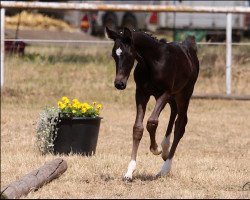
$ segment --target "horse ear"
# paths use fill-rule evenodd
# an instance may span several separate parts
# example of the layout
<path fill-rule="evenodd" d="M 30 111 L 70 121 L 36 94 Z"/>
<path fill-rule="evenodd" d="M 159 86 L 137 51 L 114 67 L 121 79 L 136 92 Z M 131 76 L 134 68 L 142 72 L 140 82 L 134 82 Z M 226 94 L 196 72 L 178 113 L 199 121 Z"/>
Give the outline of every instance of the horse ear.
<path fill-rule="evenodd" d="M 115 40 L 118 36 L 118 35 L 115 31 L 111 30 L 107 27 L 106 28 L 106 32 L 108 37 L 111 39 Z"/>
<path fill-rule="evenodd" d="M 126 41 L 130 43 L 131 43 L 132 39 L 132 34 L 130 30 L 128 28 L 124 27 L 123 31 L 123 35 L 125 40 Z"/>

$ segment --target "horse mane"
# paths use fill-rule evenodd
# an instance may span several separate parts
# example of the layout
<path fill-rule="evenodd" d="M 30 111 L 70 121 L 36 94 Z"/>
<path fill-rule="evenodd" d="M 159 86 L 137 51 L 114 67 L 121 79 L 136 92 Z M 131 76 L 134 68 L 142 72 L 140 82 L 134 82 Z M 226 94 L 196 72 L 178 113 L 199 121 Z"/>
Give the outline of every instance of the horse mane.
<path fill-rule="evenodd" d="M 161 42 L 157 39 L 157 37 L 153 36 L 153 34 L 149 33 L 148 33 L 144 31 L 138 30 L 140 31 L 136 31 L 139 32 L 149 37 L 155 41 L 157 42 Z"/>
<path fill-rule="evenodd" d="M 144 31 L 141 30 L 137 31 L 134 30 L 134 32 L 139 32 L 149 37 L 158 43 L 167 43 L 167 40 L 164 38 L 158 39 L 155 35 L 154 37 L 152 33 L 148 33 Z"/>
<path fill-rule="evenodd" d="M 163 38 L 159 40 L 159 39 L 156 38 L 158 37 L 153 36 L 153 34 L 145 32 L 146 31 L 138 30 L 134 30 L 136 29 L 132 30 L 132 32 L 140 33 L 150 38 L 159 43 L 162 42 L 160 43 L 164 42 L 162 43 L 166 42 L 166 39 Z M 118 30 L 118 34 L 122 36 L 123 35 L 123 31 L 124 30 L 120 29 Z"/>

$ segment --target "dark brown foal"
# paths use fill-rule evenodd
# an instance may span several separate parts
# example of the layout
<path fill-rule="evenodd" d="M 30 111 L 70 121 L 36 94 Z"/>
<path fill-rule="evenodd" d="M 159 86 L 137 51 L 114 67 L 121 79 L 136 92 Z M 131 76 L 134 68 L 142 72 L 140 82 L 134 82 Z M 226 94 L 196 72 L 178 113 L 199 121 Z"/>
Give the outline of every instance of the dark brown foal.
<path fill-rule="evenodd" d="M 157 155 L 161 154 L 164 161 L 165 161 L 157 176 L 164 176 L 170 171 L 172 160 L 178 144 L 185 131 L 185 127 L 188 121 L 187 114 L 189 103 L 199 71 L 199 62 L 197 56 L 197 49 L 194 37 L 188 37 L 184 42 L 180 43 L 175 42 L 167 43 L 163 41 L 159 41 L 147 34 L 139 31 L 132 32 L 128 29 L 124 28 L 123 32 L 117 33 L 107 28 L 106 29 L 108 37 L 114 40 L 114 46 L 112 51 L 112 55 L 116 64 L 116 76 L 114 84 L 116 88 L 121 90 L 125 89 L 130 73 L 136 59 L 137 63 L 134 73 L 134 79 L 136 83 L 136 107 L 137 109 L 135 122 L 133 128 L 133 144 L 131 158 L 125 178 L 132 180 L 132 175 L 136 167 L 136 159 L 138 147 L 143 134 L 143 121 L 146 109 L 150 96 L 154 96 L 156 100 L 154 109 L 147 122 L 146 128 L 150 135 L 150 149 L 153 154 Z M 169 103 L 171 110 L 170 118 L 165 136 L 161 144 L 161 149 L 157 144 L 155 138 L 159 115 L 167 103 Z M 172 131 L 175 122 L 174 135 L 174 139 L 169 152 L 170 142 L 170 135 Z"/>

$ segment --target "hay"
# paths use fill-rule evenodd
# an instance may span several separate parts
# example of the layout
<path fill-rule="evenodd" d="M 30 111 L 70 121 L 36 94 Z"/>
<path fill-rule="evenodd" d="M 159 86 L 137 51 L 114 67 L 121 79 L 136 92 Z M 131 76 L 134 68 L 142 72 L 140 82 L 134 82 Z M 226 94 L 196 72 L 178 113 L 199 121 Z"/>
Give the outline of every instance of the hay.
<path fill-rule="evenodd" d="M 19 28 L 20 29 L 22 30 L 31 28 L 37 30 L 63 30 L 70 31 L 74 30 L 74 28 L 62 20 L 50 18 L 50 17 L 43 15 L 39 13 L 33 13 L 25 11 L 23 11 L 20 13 L 21 17 Z M 6 28 L 14 29 L 17 27 L 19 16 L 19 14 L 17 14 L 17 15 L 9 17 L 6 17 L 5 22 L 6 24 Z"/>

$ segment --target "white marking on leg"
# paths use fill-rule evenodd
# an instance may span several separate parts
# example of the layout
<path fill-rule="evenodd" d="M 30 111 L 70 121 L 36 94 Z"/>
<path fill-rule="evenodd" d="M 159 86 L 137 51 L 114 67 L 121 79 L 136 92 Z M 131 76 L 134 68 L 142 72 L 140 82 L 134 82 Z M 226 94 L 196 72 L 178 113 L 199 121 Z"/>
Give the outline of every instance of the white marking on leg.
<path fill-rule="evenodd" d="M 131 160 L 128 166 L 128 168 L 127 172 L 124 177 L 126 179 L 132 180 L 132 175 L 136 168 L 136 161 L 135 160 Z"/>
<path fill-rule="evenodd" d="M 172 159 L 167 159 L 164 163 L 160 171 L 157 175 L 158 176 L 166 176 L 170 171 L 171 167 Z"/>
<path fill-rule="evenodd" d="M 121 48 L 119 47 L 120 48 L 116 49 L 116 54 L 119 58 L 122 52 Z"/>
<path fill-rule="evenodd" d="M 170 140 L 170 135 L 166 136 L 168 137 L 164 136 L 163 140 L 161 144 L 162 148 L 162 156 L 163 160 L 166 160 L 168 156 L 169 152 Z"/>

